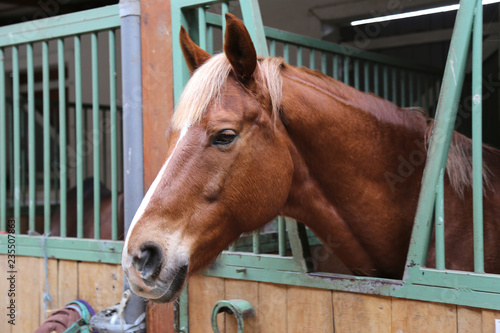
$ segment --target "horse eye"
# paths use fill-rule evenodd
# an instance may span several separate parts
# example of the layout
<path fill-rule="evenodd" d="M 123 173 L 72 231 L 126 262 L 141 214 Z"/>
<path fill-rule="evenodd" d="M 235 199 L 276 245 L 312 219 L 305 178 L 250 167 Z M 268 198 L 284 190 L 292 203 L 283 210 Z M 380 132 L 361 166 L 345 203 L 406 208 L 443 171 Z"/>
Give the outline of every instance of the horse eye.
<path fill-rule="evenodd" d="M 235 131 L 228 129 L 226 129 L 219 132 L 212 141 L 213 146 L 214 145 L 228 145 L 233 142 L 237 135 Z"/>

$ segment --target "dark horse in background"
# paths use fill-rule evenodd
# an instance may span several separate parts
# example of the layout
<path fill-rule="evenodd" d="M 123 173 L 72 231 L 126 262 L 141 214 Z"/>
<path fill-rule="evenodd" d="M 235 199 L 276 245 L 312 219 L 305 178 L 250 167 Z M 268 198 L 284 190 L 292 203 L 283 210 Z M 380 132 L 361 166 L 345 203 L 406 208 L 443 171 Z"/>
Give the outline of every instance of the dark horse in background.
<path fill-rule="evenodd" d="M 94 238 L 94 178 L 86 178 L 83 183 L 83 205 L 84 209 L 83 220 L 84 222 L 83 233 L 83 238 Z M 112 239 L 112 193 L 104 184 L 100 183 L 100 199 L 101 239 Z M 67 225 L 67 237 L 77 237 L 77 188 L 73 187 L 67 193 L 67 213 L 66 217 Z M 123 239 L 124 227 L 124 208 L 123 193 L 118 193 L 118 235 L 119 239 Z M 51 236 L 60 236 L 60 210 L 58 209 L 51 218 Z"/>
<path fill-rule="evenodd" d="M 304 223 L 333 251 L 354 274 L 390 278 L 402 278 L 420 190 L 424 162 L 403 177 L 399 172 L 402 160 L 419 153 L 424 161 L 433 122 L 422 114 L 403 109 L 386 100 L 357 90 L 318 72 L 288 65 L 280 58 L 258 58 L 247 30 L 236 17 L 226 13 L 225 52 L 212 57 L 192 42 L 185 30 L 181 30 L 181 47 L 192 75 L 177 106 L 168 136 L 168 153 L 166 161 L 147 193 L 134 218 L 123 247 L 122 266 L 135 293 L 158 302 L 172 301 L 178 296 L 187 277 L 211 263 L 219 253 L 242 234 L 258 229 L 277 215 L 288 216 Z M 471 140 L 454 132 L 449 154 L 445 179 L 446 265 L 448 269 L 473 270 Z M 500 151 L 484 146 L 484 221 L 485 271 L 500 274 L 500 177 Z M 428 266 L 434 265 L 434 247 L 430 245 Z"/>

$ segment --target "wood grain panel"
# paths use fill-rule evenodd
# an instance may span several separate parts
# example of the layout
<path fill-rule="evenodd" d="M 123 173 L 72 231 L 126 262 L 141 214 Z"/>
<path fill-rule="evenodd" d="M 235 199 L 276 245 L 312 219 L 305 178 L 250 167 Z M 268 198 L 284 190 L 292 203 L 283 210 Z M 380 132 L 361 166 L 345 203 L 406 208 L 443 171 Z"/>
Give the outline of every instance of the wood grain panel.
<path fill-rule="evenodd" d="M 457 332 L 457 316 L 456 305 L 450 305 L 446 304 L 425 302 L 404 299 L 392 298 L 392 332 L 419 333 L 423 333 L 427 332 L 432 333 L 436 332 L 445 333 L 453 333 Z"/>
<path fill-rule="evenodd" d="M 245 333 L 252 333 L 259 332 L 258 320 L 260 311 L 258 306 L 259 302 L 259 295 L 258 282 L 248 281 L 243 280 L 225 279 L 225 300 L 238 299 L 243 299 L 249 302 L 253 306 L 256 311 L 256 316 L 244 320 L 245 328 Z M 237 332 L 237 322 L 234 315 L 224 314 L 225 320 L 225 332 Z"/>
<path fill-rule="evenodd" d="M 120 301 L 122 292 L 122 272 L 121 265 L 88 262 L 80 262 L 78 265 L 78 273 L 79 293 L 78 297 L 88 302 L 94 309 L 97 312 L 103 309 L 114 305 Z"/>
<path fill-rule="evenodd" d="M 188 286 L 189 300 L 189 321 L 190 333 L 202 333 L 211 332 L 211 311 L 216 302 L 225 298 L 224 289 L 224 279 L 215 277 L 201 276 L 194 275 L 190 278 Z M 218 315 L 218 326 L 221 332 L 224 332 L 224 324 L 223 315 Z"/>
<path fill-rule="evenodd" d="M 390 332 L 391 328 L 391 299 L 387 297 L 341 292 L 333 292 L 334 321 L 335 325 L 335 332 L 355 333 L 360 332 Z"/>
<path fill-rule="evenodd" d="M 333 320 L 332 297 L 332 291 L 317 289 L 289 286 L 287 290 L 287 332 L 292 333 L 330 333 L 334 331 Z"/>
<path fill-rule="evenodd" d="M 286 308 L 287 300 L 287 287 L 288 286 L 261 282 L 258 288 L 259 297 L 258 302 L 258 311 L 259 311 L 257 319 L 261 333 L 287 333 L 287 306 Z"/>

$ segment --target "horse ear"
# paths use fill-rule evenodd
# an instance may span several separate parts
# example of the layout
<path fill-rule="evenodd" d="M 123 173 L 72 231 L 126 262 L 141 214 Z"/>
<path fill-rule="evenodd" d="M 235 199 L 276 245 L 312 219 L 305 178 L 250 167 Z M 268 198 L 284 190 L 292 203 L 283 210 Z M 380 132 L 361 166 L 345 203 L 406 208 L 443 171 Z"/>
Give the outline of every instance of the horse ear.
<path fill-rule="evenodd" d="M 257 55 L 253 43 L 249 34 L 243 23 L 234 15 L 227 13 L 225 14 L 226 21 L 226 26 L 224 47 L 224 51 L 235 72 L 240 79 L 245 80 L 249 79 L 254 72 L 257 64 Z"/>
<path fill-rule="evenodd" d="M 192 75 L 195 70 L 202 65 L 212 56 L 208 53 L 202 49 L 192 41 L 188 34 L 183 26 L 181 26 L 180 35 L 180 41 L 181 47 L 183 54 L 191 75 Z"/>

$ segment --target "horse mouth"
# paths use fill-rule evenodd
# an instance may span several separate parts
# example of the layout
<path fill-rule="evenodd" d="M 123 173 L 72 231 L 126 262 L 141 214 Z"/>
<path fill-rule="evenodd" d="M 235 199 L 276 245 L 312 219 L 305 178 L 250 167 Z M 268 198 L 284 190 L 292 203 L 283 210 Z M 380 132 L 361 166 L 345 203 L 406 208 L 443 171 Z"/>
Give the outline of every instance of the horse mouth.
<path fill-rule="evenodd" d="M 159 298 L 151 299 L 151 301 L 159 303 L 165 303 L 170 302 L 176 299 L 180 294 L 185 281 L 187 276 L 188 269 L 188 265 L 184 265 L 179 268 L 168 288 L 166 292 Z"/>

